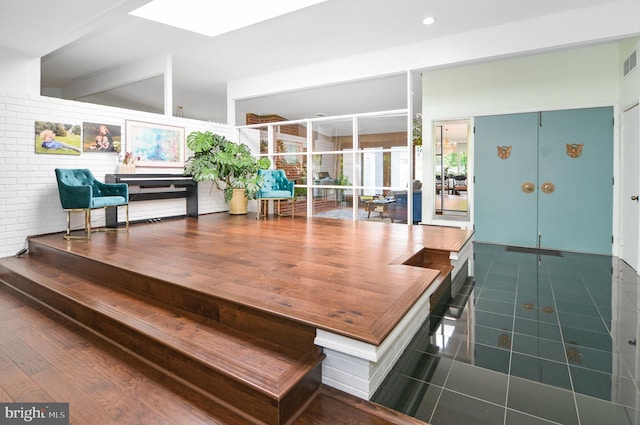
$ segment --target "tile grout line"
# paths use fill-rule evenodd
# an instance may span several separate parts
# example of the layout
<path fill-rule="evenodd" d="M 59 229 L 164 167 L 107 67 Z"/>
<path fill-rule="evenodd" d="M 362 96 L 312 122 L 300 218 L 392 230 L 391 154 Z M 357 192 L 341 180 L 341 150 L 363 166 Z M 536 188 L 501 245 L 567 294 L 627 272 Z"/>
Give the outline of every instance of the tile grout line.
<path fill-rule="evenodd" d="M 552 282 L 551 277 L 551 270 L 548 271 L 549 277 L 549 281 L 551 285 L 551 293 L 558 322 L 558 327 L 562 343 L 569 379 L 571 385 L 571 389 L 572 397 L 574 401 L 574 405 L 576 414 L 577 424 L 581 425 L 580 413 L 578 407 L 577 398 L 570 367 L 569 362 L 564 334 L 560 321 L 556 299 L 555 293 Z"/>
<path fill-rule="evenodd" d="M 507 421 L 508 405 L 509 395 L 511 380 L 511 371 L 513 356 L 513 342 L 515 331 L 515 327 L 517 308 L 518 284 L 520 277 L 520 264 L 518 261 L 518 268 L 517 268 L 514 294 L 514 304 L 512 314 L 513 314 L 512 321 L 511 337 L 509 351 L 509 366 L 507 375 L 507 382 L 505 402 L 505 406 L 503 425 L 507 425 Z"/>

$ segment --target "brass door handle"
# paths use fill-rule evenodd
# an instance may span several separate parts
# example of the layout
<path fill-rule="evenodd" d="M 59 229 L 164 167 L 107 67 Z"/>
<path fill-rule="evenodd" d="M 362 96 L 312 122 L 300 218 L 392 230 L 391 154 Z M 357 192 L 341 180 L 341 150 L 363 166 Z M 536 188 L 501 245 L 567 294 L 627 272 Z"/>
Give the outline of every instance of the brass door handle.
<path fill-rule="evenodd" d="M 555 186 L 553 183 L 549 182 L 546 182 L 541 185 L 541 190 L 546 194 L 550 194 L 554 192 L 555 190 Z"/>
<path fill-rule="evenodd" d="M 533 183 L 529 182 L 526 182 L 521 185 L 521 190 L 525 193 L 531 193 L 535 190 L 535 186 Z"/>
<path fill-rule="evenodd" d="M 639 199 L 639 196 L 637 195 L 633 195 L 635 196 L 631 196 L 631 200 L 636 201 L 640 200 Z"/>

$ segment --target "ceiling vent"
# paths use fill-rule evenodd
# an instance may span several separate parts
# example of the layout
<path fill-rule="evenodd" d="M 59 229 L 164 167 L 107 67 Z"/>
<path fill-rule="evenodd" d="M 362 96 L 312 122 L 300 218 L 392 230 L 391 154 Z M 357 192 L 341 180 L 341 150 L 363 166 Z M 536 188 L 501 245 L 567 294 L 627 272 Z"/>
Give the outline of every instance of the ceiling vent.
<path fill-rule="evenodd" d="M 623 71 L 623 75 L 626 77 L 631 71 L 637 67 L 637 50 L 634 50 L 630 55 L 624 62 Z"/>

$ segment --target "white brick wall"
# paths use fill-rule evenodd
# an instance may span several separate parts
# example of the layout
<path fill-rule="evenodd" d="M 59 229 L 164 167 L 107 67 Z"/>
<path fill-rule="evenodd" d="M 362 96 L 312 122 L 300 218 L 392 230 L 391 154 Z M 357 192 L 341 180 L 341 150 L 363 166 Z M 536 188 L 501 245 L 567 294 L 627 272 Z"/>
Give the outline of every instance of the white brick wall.
<path fill-rule="evenodd" d="M 10 256 L 26 246 L 26 238 L 31 235 L 59 232 L 63 232 L 66 227 L 66 216 L 60 205 L 54 173 L 54 168 L 89 168 L 99 180 L 103 180 L 105 174 L 116 172 L 118 159 L 114 153 L 84 153 L 79 156 L 73 155 L 35 154 L 35 121 L 57 122 L 81 125 L 85 122 L 96 122 L 121 126 L 126 149 L 126 120 L 133 120 L 184 127 L 186 135 L 193 131 L 211 130 L 233 140 L 234 130 L 225 125 L 91 104 L 0 90 L 0 257 Z M 185 213 L 185 199 L 133 202 L 130 206 L 131 220 L 180 215 Z M 229 210 L 221 193 L 207 184 L 201 184 L 199 192 L 199 214 Z M 182 168 L 137 168 L 138 173 L 182 173 Z M 101 210 L 92 215 L 92 226 L 104 226 L 104 215 Z M 74 214 L 73 227 L 82 228 L 82 214 Z"/>

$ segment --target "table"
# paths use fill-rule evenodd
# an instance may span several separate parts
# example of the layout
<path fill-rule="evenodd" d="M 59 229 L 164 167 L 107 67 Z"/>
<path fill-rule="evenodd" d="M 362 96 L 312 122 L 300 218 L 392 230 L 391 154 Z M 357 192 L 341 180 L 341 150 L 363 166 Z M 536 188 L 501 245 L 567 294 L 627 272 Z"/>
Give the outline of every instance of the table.
<path fill-rule="evenodd" d="M 365 208 L 368 214 L 366 218 L 370 218 L 371 212 L 376 212 L 380 214 L 380 218 L 383 219 L 385 213 L 389 214 L 389 205 L 395 202 L 393 199 L 374 199 L 365 202 Z"/>

